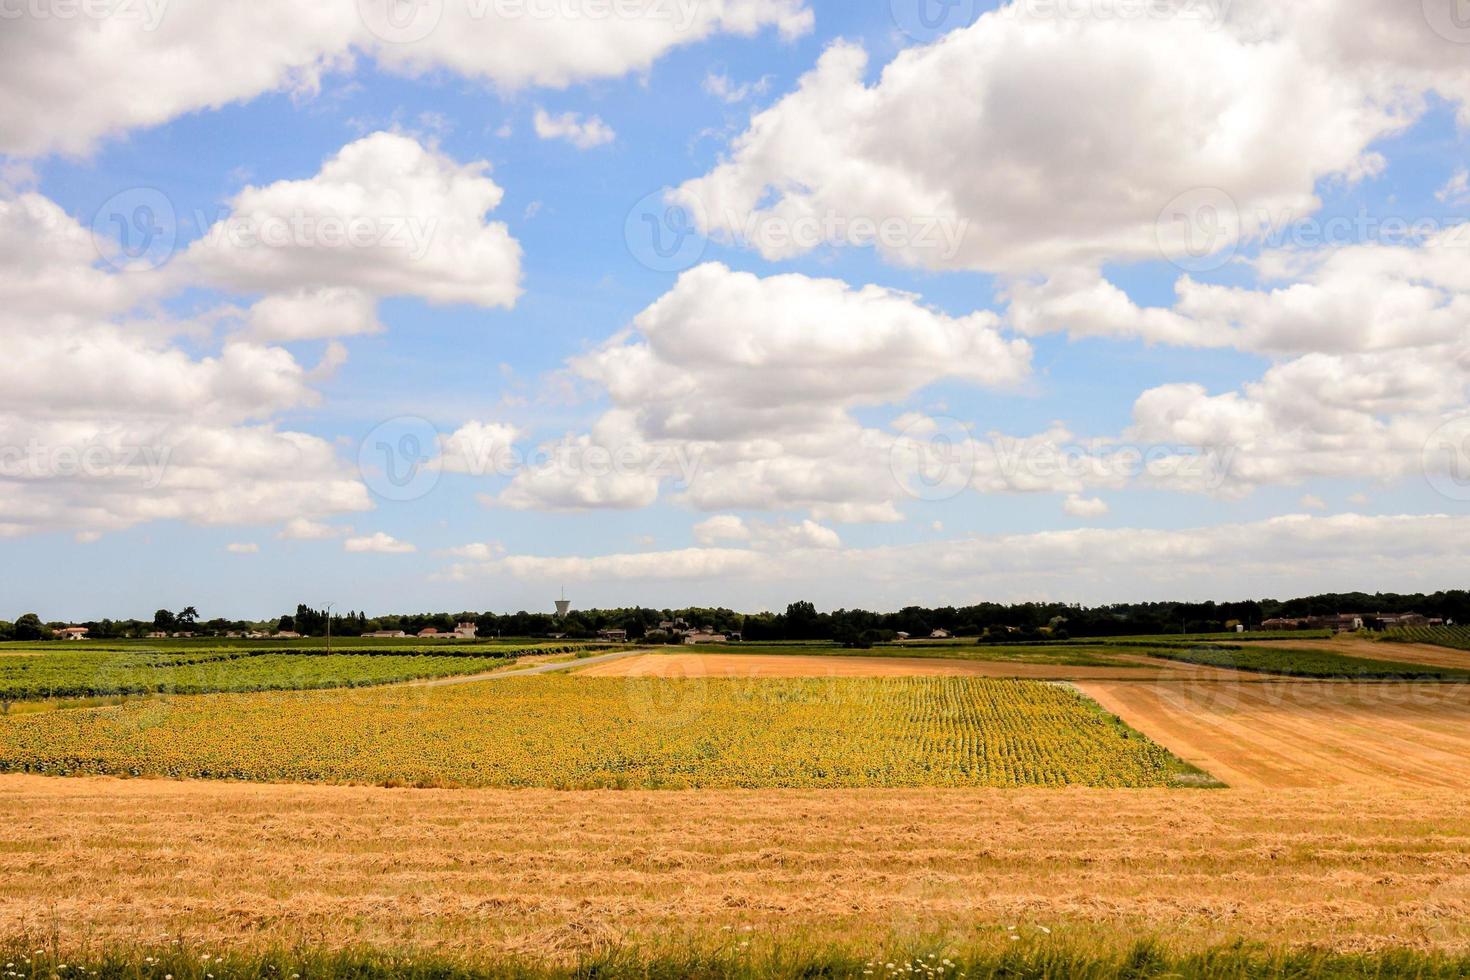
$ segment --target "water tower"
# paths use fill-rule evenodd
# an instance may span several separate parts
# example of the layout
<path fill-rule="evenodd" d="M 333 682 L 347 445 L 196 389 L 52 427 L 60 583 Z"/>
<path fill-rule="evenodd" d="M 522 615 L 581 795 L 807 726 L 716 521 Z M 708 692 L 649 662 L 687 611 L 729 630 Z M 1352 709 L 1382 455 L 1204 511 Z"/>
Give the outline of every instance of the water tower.
<path fill-rule="evenodd" d="M 565 618 L 570 608 L 571 602 L 565 598 L 565 591 L 563 587 L 561 599 L 555 601 L 558 618 Z"/>

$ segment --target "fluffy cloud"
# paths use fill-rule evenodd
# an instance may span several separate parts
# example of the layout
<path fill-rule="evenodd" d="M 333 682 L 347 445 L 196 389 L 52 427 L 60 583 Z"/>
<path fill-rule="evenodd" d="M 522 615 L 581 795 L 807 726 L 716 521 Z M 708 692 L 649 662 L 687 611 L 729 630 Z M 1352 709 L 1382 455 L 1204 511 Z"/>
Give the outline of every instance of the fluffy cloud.
<path fill-rule="evenodd" d="M 157 286 L 148 277 L 108 274 L 95 267 L 99 254 L 89 234 L 52 202 L 34 193 L 0 199 L 0 329 L 6 338 L 7 356 L 0 360 L 0 535 L 67 528 L 90 536 L 157 519 L 207 524 L 270 524 L 298 516 L 308 519 L 368 508 L 367 493 L 324 439 L 277 429 L 271 418 L 281 411 L 312 405 L 317 400 L 303 369 L 287 351 L 243 339 L 226 340 L 215 353 L 197 356 L 172 343 L 179 326 L 154 316 L 131 316 L 138 301 Z"/>
<path fill-rule="evenodd" d="M 264 297 L 250 308 L 247 319 L 250 336 L 258 340 L 287 342 L 376 333 L 383 329 L 377 318 L 377 306 L 375 298 L 359 289 L 337 288 L 304 289 Z"/>
<path fill-rule="evenodd" d="M 1110 509 L 1107 503 L 1099 498 L 1089 498 L 1076 494 L 1071 494 L 1065 499 L 1063 507 L 1065 512 L 1071 516 L 1081 518 L 1091 518 L 1104 516 L 1108 514 Z"/>
<path fill-rule="evenodd" d="M 854 288 L 842 281 L 791 274 L 762 278 L 712 262 L 682 274 L 672 289 L 633 320 L 638 336 L 630 343 L 618 338 L 573 365 L 581 375 L 604 385 L 616 404 L 637 409 L 646 432 L 695 438 L 730 438 L 804 429 L 836 419 L 845 408 L 898 400 L 935 381 L 953 379 L 991 387 L 1014 386 L 1029 375 L 1031 351 L 1025 342 L 1002 337 L 995 314 L 983 312 L 955 318 L 923 306 L 917 297 L 876 286 Z"/>
<path fill-rule="evenodd" d="M 259 545 L 255 543 L 231 543 L 226 546 L 227 553 L 242 555 L 253 555 L 259 553 Z"/>
<path fill-rule="evenodd" d="M 716 583 L 747 604 L 786 602 L 794 589 L 826 606 L 893 608 L 912 602 L 971 602 L 980 593 L 1002 602 L 1056 598 L 1092 602 L 1172 598 L 1258 597 L 1361 588 L 1362 581 L 1391 578 L 1409 588 L 1454 588 L 1463 572 L 1462 542 L 1470 531 L 1470 517 L 1438 515 L 1372 517 L 1346 513 L 1329 517 L 1295 515 L 1254 522 L 1174 530 L 1086 529 L 1028 534 L 966 537 L 945 542 L 827 552 L 770 553 L 748 548 L 698 548 L 667 552 L 555 558 L 515 555 L 455 569 L 462 578 L 506 577 L 549 585 L 565 581 L 597 582 L 600 602 L 633 602 L 650 581 Z M 701 594 L 693 587 L 673 601 Z M 840 577 L 830 574 L 835 562 L 844 570 Z"/>
<path fill-rule="evenodd" d="M 1436 194 L 1436 198 L 1443 203 L 1455 206 L 1470 203 L 1470 168 L 1461 167 Z"/>
<path fill-rule="evenodd" d="M 380 132 L 344 146 L 314 177 L 246 188 L 232 199 L 230 215 L 213 225 L 188 250 L 182 261 L 184 272 L 237 291 L 288 294 L 252 311 L 252 326 L 268 332 L 292 334 L 293 325 L 281 323 L 284 315 L 296 316 L 294 333 L 318 336 L 335 321 L 343 324 L 343 333 L 362 332 L 376 323 L 364 305 L 366 296 L 418 296 L 435 303 L 467 303 L 487 307 L 512 307 L 520 293 L 520 247 L 503 223 L 484 220 L 499 205 L 504 193 L 486 174 L 486 162 L 461 164 L 407 136 Z"/>
<path fill-rule="evenodd" d="M 697 548 L 680 551 L 614 555 L 586 558 L 578 557 L 556 558 L 512 555 L 502 558 L 495 564 L 516 577 L 543 581 L 574 582 L 605 580 L 699 580 L 722 579 L 750 574 L 769 564 L 768 559 L 759 553 L 736 549 Z"/>
<path fill-rule="evenodd" d="M 326 540 L 349 535 L 353 530 L 347 526 L 336 526 L 295 517 L 287 522 L 276 537 L 285 540 Z"/>
<path fill-rule="evenodd" d="M 722 73 L 710 72 L 706 76 L 702 86 L 704 91 L 727 104 L 733 105 L 744 101 L 749 97 L 762 95 L 768 90 L 770 82 L 769 75 L 754 82 L 742 83 L 735 83 L 729 76 Z"/>
<path fill-rule="evenodd" d="M 953 317 L 924 306 L 912 295 L 796 274 L 759 278 L 712 262 L 682 274 L 672 290 L 636 317 L 632 334 L 619 336 L 571 364 L 576 374 L 605 388 L 614 405 L 589 432 L 541 450 L 562 462 L 519 475 L 496 501 L 515 507 L 640 507 L 657 500 L 663 481 L 677 477 L 681 499 L 702 510 L 753 509 L 808 509 L 817 520 L 849 521 L 898 520 L 895 502 L 906 494 L 890 469 L 895 435 L 857 423 L 853 409 L 902 401 L 929 384 L 948 379 L 1000 389 L 1017 385 L 1029 375 L 1031 351 L 1025 342 L 1004 337 L 990 312 Z M 586 463 L 597 455 L 607 459 L 600 473 Z"/>
<path fill-rule="evenodd" d="M 716 169 L 678 189 L 708 231 L 751 244 L 769 258 L 785 258 L 821 244 L 873 244 L 891 261 L 934 268 L 964 268 L 1015 273 L 1144 258 L 1192 245 L 1194 200 L 1177 197 L 1196 188 L 1219 188 L 1220 247 L 1317 209 L 1316 182 L 1334 174 L 1351 180 L 1380 168 L 1372 142 L 1403 127 L 1423 110 L 1429 90 L 1460 101 L 1470 95 L 1464 48 L 1434 33 L 1417 5 L 1388 0 L 1278 4 L 1247 0 L 1221 7 L 1182 1 L 1146 5 L 1145 16 L 1122 16 L 1108 4 L 1008 4 L 930 45 L 902 51 L 869 85 L 867 54 L 850 43 L 835 43 L 789 95 L 755 117 Z M 907 227 L 886 236 L 872 228 L 892 219 Z M 1226 14 L 1224 24 L 1200 16 L 1203 7 Z M 1169 218 L 1171 201 L 1185 214 L 1182 225 Z M 817 228 L 817 241 L 792 231 Z"/>
<path fill-rule="evenodd" d="M 417 550 L 413 544 L 400 541 L 383 532 L 377 532 L 371 535 L 348 538 L 344 543 L 344 550 L 350 553 L 401 554 L 411 553 Z"/>
<path fill-rule="evenodd" d="M 574 112 L 567 112 L 553 117 L 543 109 L 537 108 L 533 122 L 536 135 L 543 140 L 565 140 L 577 148 L 585 150 L 612 143 L 616 138 L 616 132 L 598 116 L 584 118 Z"/>
<path fill-rule="evenodd" d="M 471 420 L 449 435 L 441 437 L 439 463 L 445 471 L 481 476 L 502 475 L 509 473 L 515 466 L 517 459 L 513 453 L 514 445 L 523 434 L 514 426 L 502 423 Z"/>
<path fill-rule="evenodd" d="M 1238 488 L 1275 484 L 1294 484 L 1313 477 L 1371 478 L 1386 482 L 1423 472 L 1426 445 L 1432 433 L 1450 417 L 1465 410 L 1470 379 L 1470 348 L 1463 342 L 1438 348 L 1345 355 L 1312 354 L 1271 367 L 1260 381 L 1245 385 L 1241 391 L 1212 395 L 1198 384 L 1171 384 L 1146 391 L 1135 404 L 1133 435 L 1138 439 L 1183 445 L 1229 448 L 1228 484 Z"/>
<path fill-rule="evenodd" d="M 1072 270 L 1041 279 L 1016 281 L 1009 287 L 1009 321 L 1024 334 L 1065 331 L 1074 336 L 1109 336 L 1188 346 L 1225 347 L 1270 354 L 1384 351 L 1440 345 L 1462 339 L 1470 322 L 1470 223 L 1432 231 L 1421 241 L 1402 243 L 1367 243 L 1315 250 L 1271 249 L 1249 264 L 1259 283 L 1254 287 L 1214 285 L 1185 276 L 1176 283 L 1177 303 L 1169 308 L 1138 307 L 1125 293 L 1090 270 Z"/>
<path fill-rule="evenodd" d="M 401 42 L 377 47 L 378 62 L 394 70 L 414 74 L 443 68 L 508 89 L 532 85 L 562 87 L 587 79 L 615 77 L 649 68 L 657 59 L 675 47 L 695 43 L 718 33 L 748 36 L 772 26 L 785 38 L 795 38 L 812 29 L 813 16 L 799 0 L 719 0 L 691 3 L 680 0 L 643 0 L 609 5 L 568 3 L 557 0 L 499 0 L 488 3 L 444 3 L 442 15 L 425 36 L 419 37 L 431 24 L 417 21 L 405 32 L 394 29 L 384 32 Z"/>
<path fill-rule="evenodd" d="M 194 110 L 215 108 L 277 90 L 311 95 L 329 70 L 350 68 L 359 56 L 371 57 L 389 71 L 417 75 L 444 69 L 507 89 L 530 85 L 564 86 L 586 79 L 616 77 L 647 69 L 668 50 L 718 34 L 751 35 L 769 26 L 792 38 L 810 29 L 813 15 L 797 0 L 724 0 L 691 4 L 667 0 L 622 3 L 600 16 L 582 5 L 543 0 L 418 4 L 407 21 L 388 15 L 393 1 L 273 0 L 221 5 L 204 0 L 143 0 L 138 4 L 81 5 L 74 16 L 61 16 L 57 4 L 40 16 L 10 17 L 0 35 L 0 154 L 85 153 L 101 137 L 161 123 Z M 167 85 L 136 66 L 168 65 Z"/>
<path fill-rule="evenodd" d="M 755 549 L 784 552 L 812 549 L 835 549 L 841 547 L 841 539 L 835 531 L 810 520 L 794 523 L 757 521 L 749 524 L 739 517 L 732 515 L 717 515 L 695 525 L 692 532 L 701 545 L 708 546 L 723 541 L 736 541 L 749 542 Z"/>

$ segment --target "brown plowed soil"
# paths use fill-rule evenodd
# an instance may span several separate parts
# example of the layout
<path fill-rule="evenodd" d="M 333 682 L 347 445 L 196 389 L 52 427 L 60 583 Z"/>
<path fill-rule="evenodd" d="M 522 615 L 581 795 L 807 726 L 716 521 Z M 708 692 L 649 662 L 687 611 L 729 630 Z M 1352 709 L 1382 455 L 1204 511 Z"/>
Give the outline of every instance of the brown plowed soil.
<path fill-rule="evenodd" d="M 1223 682 L 1176 685 L 1087 682 L 1077 686 L 1107 709 L 1178 755 L 1234 787 L 1278 788 L 1351 786 L 1455 788 L 1470 795 L 1470 684 Z"/>
<path fill-rule="evenodd" d="M 1280 941 L 1362 950 L 1389 944 L 1464 948 L 1470 934 L 1470 794 L 1448 791 L 933 791 L 593 792 L 418 790 L 4 776 L 0 778 L 0 933 L 89 942 L 184 939 L 200 951 L 298 942 L 524 952 L 545 956 L 660 934 L 767 943 L 793 931 L 805 941 L 880 942 L 892 932 L 1004 943 L 1010 926 L 1026 937 L 1053 941 L 1101 935 L 1125 946 L 1142 935 L 1167 933 L 1170 945 Z"/>

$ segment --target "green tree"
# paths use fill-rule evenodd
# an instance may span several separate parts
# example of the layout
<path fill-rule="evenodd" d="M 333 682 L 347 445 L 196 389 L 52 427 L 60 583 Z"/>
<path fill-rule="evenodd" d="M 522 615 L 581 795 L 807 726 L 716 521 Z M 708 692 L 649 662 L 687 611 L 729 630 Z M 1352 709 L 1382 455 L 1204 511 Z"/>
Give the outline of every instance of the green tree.
<path fill-rule="evenodd" d="M 198 614 L 196 608 L 191 605 L 186 607 L 176 615 L 176 621 L 179 626 L 186 629 L 194 627 Z"/>
<path fill-rule="evenodd" d="M 49 638 L 50 633 L 35 613 L 26 613 L 19 617 L 13 627 L 14 638 L 21 641 L 30 640 L 39 640 Z"/>
<path fill-rule="evenodd" d="M 154 630 L 168 632 L 174 630 L 177 624 L 176 616 L 170 611 L 166 609 L 160 609 L 156 611 L 153 620 Z"/>

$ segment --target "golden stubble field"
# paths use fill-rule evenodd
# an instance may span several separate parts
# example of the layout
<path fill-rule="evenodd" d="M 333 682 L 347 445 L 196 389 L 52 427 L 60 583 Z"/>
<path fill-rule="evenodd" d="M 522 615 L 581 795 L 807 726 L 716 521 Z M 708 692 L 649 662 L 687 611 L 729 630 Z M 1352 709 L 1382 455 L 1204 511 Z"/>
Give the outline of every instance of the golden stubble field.
<path fill-rule="evenodd" d="M 1099 941 L 1123 945 L 1153 933 L 1188 947 L 1241 939 L 1364 950 L 1395 946 L 1464 950 L 1470 938 L 1470 800 L 1459 791 L 1106 791 L 1090 790 L 581 792 L 393 789 L 0 776 L 7 819 L 0 821 L 0 934 L 58 935 L 66 943 L 149 942 L 176 936 L 212 949 L 304 942 L 332 947 L 372 945 L 570 956 L 619 941 L 771 942 L 789 938 L 879 944 L 886 936 L 941 935 L 959 942 L 1004 944 L 1013 933 L 1038 942 Z"/>
<path fill-rule="evenodd" d="M 1237 788 L 1378 787 L 1387 790 L 1437 787 L 1470 793 L 1470 685 L 1452 683 L 1335 682 L 1287 681 L 1260 683 L 1134 684 L 1103 681 L 1078 683 L 1077 687 L 1105 708 L 1185 760 Z"/>

